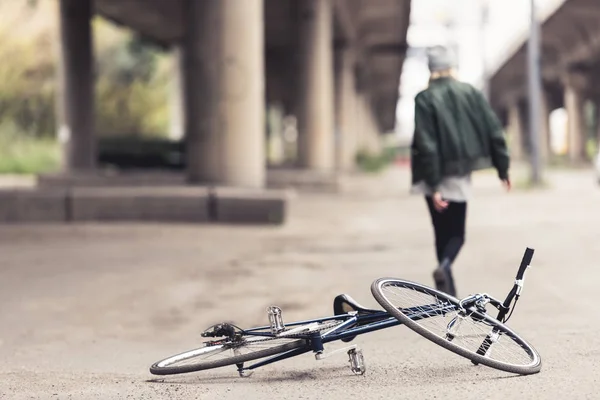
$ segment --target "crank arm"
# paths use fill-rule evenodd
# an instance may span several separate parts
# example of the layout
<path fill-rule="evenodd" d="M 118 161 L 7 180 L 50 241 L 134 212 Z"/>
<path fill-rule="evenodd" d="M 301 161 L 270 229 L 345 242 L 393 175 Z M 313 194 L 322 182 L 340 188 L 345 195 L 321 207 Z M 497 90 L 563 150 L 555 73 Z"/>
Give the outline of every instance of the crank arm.
<path fill-rule="evenodd" d="M 347 352 L 350 350 L 360 350 L 357 344 L 355 344 L 350 346 L 338 349 L 327 353 L 319 352 L 315 354 L 316 361 L 317 360 L 322 360 L 324 359 L 343 352 Z"/>

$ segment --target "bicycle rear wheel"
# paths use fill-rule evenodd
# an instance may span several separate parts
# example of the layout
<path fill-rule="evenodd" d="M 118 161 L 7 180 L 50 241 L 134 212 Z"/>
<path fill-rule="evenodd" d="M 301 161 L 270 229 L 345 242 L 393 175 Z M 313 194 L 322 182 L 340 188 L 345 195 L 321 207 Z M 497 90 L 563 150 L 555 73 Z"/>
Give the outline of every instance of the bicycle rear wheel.
<path fill-rule="evenodd" d="M 457 354 L 487 366 L 508 372 L 524 375 L 538 373 L 541 369 L 541 357 L 533 347 L 508 327 L 496 319 L 474 309 L 463 310 L 459 305 L 459 300 L 444 293 L 420 284 L 404 280 L 389 278 L 381 278 L 373 282 L 371 289 L 373 295 L 382 307 L 403 324 L 433 342 Z M 482 346 L 485 341 L 488 345 Z"/>

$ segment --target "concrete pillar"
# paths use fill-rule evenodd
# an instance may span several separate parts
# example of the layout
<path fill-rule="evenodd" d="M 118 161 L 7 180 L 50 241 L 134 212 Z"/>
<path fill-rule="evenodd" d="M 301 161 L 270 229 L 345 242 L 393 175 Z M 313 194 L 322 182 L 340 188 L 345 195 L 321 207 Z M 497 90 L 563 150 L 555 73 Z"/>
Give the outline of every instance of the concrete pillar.
<path fill-rule="evenodd" d="M 374 114 L 371 107 L 370 100 L 367 94 L 360 94 L 360 123 L 361 131 L 360 138 L 361 148 L 365 151 L 372 155 L 377 155 L 381 150 L 380 136 Z"/>
<path fill-rule="evenodd" d="M 59 109 L 58 118 L 63 120 L 59 129 L 59 140 L 63 141 L 65 154 L 64 167 L 65 172 L 83 171 L 94 169 L 96 164 L 96 150 L 94 130 L 94 97 L 93 46 L 91 22 L 92 14 L 92 5 L 91 0 L 60 0 L 60 45 L 59 80 L 61 87 L 63 105 Z"/>
<path fill-rule="evenodd" d="M 596 125 L 595 128 L 596 140 L 597 146 L 600 146 L 600 99 L 596 99 L 594 103 L 595 103 L 596 111 L 596 117 L 595 121 Z"/>
<path fill-rule="evenodd" d="M 185 94 L 185 81 L 183 76 L 184 72 L 183 63 L 183 52 L 180 46 L 175 45 L 172 51 L 172 56 L 170 89 L 169 106 L 170 111 L 169 136 L 171 139 L 178 140 L 182 139 L 185 135 L 184 131 L 185 125 L 185 108 L 184 104 Z"/>
<path fill-rule="evenodd" d="M 584 98 L 580 88 L 572 77 L 567 77 L 564 82 L 565 83 L 564 94 L 564 102 L 568 117 L 567 133 L 568 139 L 568 152 L 570 163 L 580 163 L 586 159 L 586 141 L 587 133 L 585 125 L 584 110 Z"/>
<path fill-rule="evenodd" d="M 184 43 L 185 55 L 184 59 L 186 88 L 186 142 L 187 176 L 189 182 L 245 187 L 263 187 L 265 183 L 266 162 L 264 48 L 264 19 L 263 0 L 188 0 L 185 14 L 186 32 Z"/>
<path fill-rule="evenodd" d="M 382 152 L 382 148 L 381 137 L 377 121 L 376 116 L 370 103 L 367 105 L 367 110 L 369 118 L 369 131 L 370 147 L 372 154 L 378 155 Z"/>
<path fill-rule="evenodd" d="M 514 101 L 509 107 L 508 112 L 508 125 L 506 130 L 509 142 L 509 147 L 511 158 L 518 161 L 523 161 L 525 154 L 523 143 L 523 137 L 525 134 L 524 117 L 522 108 L 518 101 Z"/>
<path fill-rule="evenodd" d="M 548 162 L 551 156 L 552 152 L 551 148 L 550 131 L 550 113 L 547 96 L 544 92 L 541 97 L 541 105 L 540 114 L 541 121 L 540 126 L 541 130 L 540 135 L 540 154 L 541 158 L 544 163 Z"/>
<path fill-rule="evenodd" d="M 334 167 L 334 95 L 333 62 L 333 13 L 331 0 L 303 0 L 299 2 L 300 12 L 300 34 L 299 41 L 300 53 L 299 118 L 298 122 L 299 134 L 299 157 L 300 165 L 305 168 L 324 171 L 332 171 Z"/>
<path fill-rule="evenodd" d="M 340 171 L 347 171 L 352 169 L 355 165 L 355 157 L 357 149 L 357 126 L 356 122 L 357 106 L 357 94 L 355 90 L 355 80 L 354 69 L 355 55 L 352 49 L 344 47 L 337 50 L 335 55 L 336 67 L 336 130 L 339 136 L 338 137 L 336 149 L 336 168 Z"/>
<path fill-rule="evenodd" d="M 364 150 L 364 145 L 363 134 L 364 130 L 363 126 L 362 103 L 362 95 L 357 92 L 354 99 L 355 103 L 355 114 L 354 118 L 355 132 L 355 148 L 356 146 L 355 157 L 357 152 Z"/>
<path fill-rule="evenodd" d="M 366 107 L 365 97 L 364 94 L 358 94 L 357 99 L 357 120 L 356 125 L 358 130 L 357 135 L 357 150 L 364 152 L 367 152 L 369 149 L 368 136 L 368 117 Z"/>

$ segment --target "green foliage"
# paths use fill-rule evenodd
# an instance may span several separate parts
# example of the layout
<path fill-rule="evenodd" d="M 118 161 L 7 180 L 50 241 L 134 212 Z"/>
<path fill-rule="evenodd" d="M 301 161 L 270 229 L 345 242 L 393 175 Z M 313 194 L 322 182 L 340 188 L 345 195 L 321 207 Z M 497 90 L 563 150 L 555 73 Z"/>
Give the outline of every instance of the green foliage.
<path fill-rule="evenodd" d="M 23 135 L 21 130 L 13 124 L 9 122 L 0 123 L 0 173 L 25 174 L 36 174 L 41 173 L 54 172 L 59 169 L 61 161 L 60 145 L 53 138 L 37 138 L 31 135 Z"/>
<path fill-rule="evenodd" d="M 18 7 L 13 3 L 0 3 L 0 15 L 5 16 L 0 21 L 0 60 L 4 60 L 0 65 L 0 123 L 9 123 L 13 128 L 37 137 L 51 135 L 55 126 L 55 78 L 55 70 L 52 41 L 52 35 L 45 34 L 50 28 L 40 27 L 41 21 L 39 11 Z M 21 18 L 20 24 L 11 18 Z"/>
<path fill-rule="evenodd" d="M 0 0 L 0 61 L 0 120 L 0 172 L 43 172 L 45 168 L 52 170 L 59 166 L 60 156 L 59 147 L 53 139 L 56 133 L 57 90 L 58 20 L 56 0 Z M 93 23 L 95 41 L 94 46 L 96 61 L 96 131 L 98 135 L 131 135 L 154 136 L 166 133 L 168 125 L 168 85 L 170 62 L 166 54 L 135 36 L 132 32 L 117 27 L 97 16 Z"/>
<path fill-rule="evenodd" d="M 596 156 L 598 149 L 598 144 L 596 138 L 591 138 L 586 141 L 585 151 L 586 150 L 587 159 L 590 160 L 594 160 Z"/>
<path fill-rule="evenodd" d="M 97 65 L 99 74 L 96 85 L 96 130 L 101 135 L 148 135 L 153 136 L 166 133 L 168 126 L 168 97 L 169 59 L 156 48 L 125 31 L 119 29 L 101 19 L 96 19 L 95 26 L 97 41 Z"/>
<path fill-rule="evenodd" d="M 395 160 L 397 153 L 396 148 L 392 147 L 385 147 L 382 152 L 378 154 L 374 154 L 367 151 L 363 149 L 358 151 L 356 158 L 356 163 L 360 169 L 366 172 L 373 173 L 380 172 L 388 166 Z"/>

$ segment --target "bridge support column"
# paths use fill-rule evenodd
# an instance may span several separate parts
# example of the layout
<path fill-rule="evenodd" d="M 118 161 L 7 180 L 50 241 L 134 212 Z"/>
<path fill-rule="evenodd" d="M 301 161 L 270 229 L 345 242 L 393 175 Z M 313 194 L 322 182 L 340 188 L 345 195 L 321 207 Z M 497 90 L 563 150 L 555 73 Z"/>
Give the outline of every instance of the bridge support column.
<path fill-rule="evenodd" d="M 368 100 L 366 103 L 366 113 L 368 117 L 368 124 L 367 129 L 369 148 L 371 153 L 375 155 L 379 155 L 382 151 L 382 146 L 381 137 L 375 114 L 372 107 L 370 102 Z"/>
<path fill-rule="evenodd" d="M 357 94 L 355 90 L 355 79 L 354 70 L 355 56 L 352 49 L 343 47 L 336 50 L 335 58 L 336 82 L 336 130 L 338 137 L 336 149 L 336 166 L 338 171 L 347 171 L 352 170 L 355 165 L 355 158 L 357 147 L 357 126 L 356 122 L 357 104 Z"/>
<path fill-rule="evenodd" d="M 302 167 L 315 170 L 326 171 L 332 171 L 334 167 L 334 111 L 333 40 L 333 8 L 331 0 L 303 0 L 299 2 L 300 8 L 300 76 L 299 95 L 300 99 L 298 124 L 299 162 Z"/>
<path fill-rule="evenodd" d="M 60 0 L 60 53 L 59 64 L 61 88 L 62 93 L 59 97 L 62 102 L 59 114 L 60 123 L 59 130 L 59 138 L 64 144 L 65 159 L 63 167 L 65 173 L 94 170 L 96 163 L 96 150 L 94 130 L 94 92 L 92 27 L 91 29 L 92 7 L 91 0 Z"/>
<path fill-rule="evenodd" d="M 509 144 L 511 158 L 517 161 L 523 161 L 525 155 L 524 146 L 524 136 L 525 132 L 524 117 L 524 108 L 520 101 L 515 101 L 509 106 L 508 113 L 508 120 L 507 133 Z"/>
<path fill-rule="evenodd" d="M 185 98 L 187 178 L 189 182 L 256 188 L 264 187 L 266 171 L 264 44 L 264 19 L 263 0 L 188 0 L 185 14 L 186 32 L 184 43 L 184 74 L 186 85 Z"/>
<path fill-rule="evenodd" d="M 548 103 L 548 99 L 546 93 L 542 93 L 541 100 L 540 116 L 541 120 L 540 127 L 541 129 L 539 146 L 540 144 L 540 156 L 543 163 L 547 163 L 551 156 L 552 152 L 551 148 L 550 131 L 550 113 Z"/>
<path fill-rule="evenodd" d="M 570 75 L 565 79 L 564 96 L 564 102 L 567 113 L 568 119 L 567 133 L 568 137 L 568 152 L 570 163 L 577 164 L 586 160 L 586 134 L 584 112 L 584 97 L 580 89 L 581 83 L 577 81 L 578 76 Z"/>

